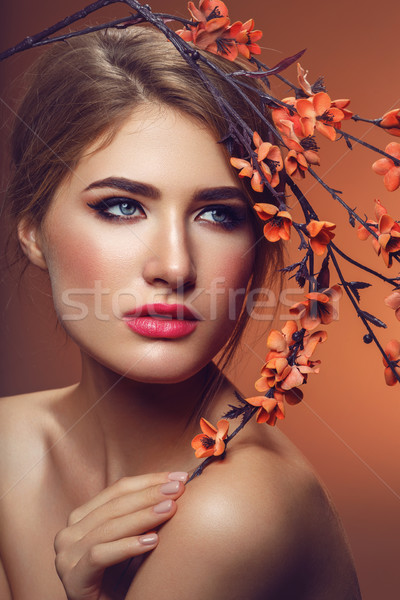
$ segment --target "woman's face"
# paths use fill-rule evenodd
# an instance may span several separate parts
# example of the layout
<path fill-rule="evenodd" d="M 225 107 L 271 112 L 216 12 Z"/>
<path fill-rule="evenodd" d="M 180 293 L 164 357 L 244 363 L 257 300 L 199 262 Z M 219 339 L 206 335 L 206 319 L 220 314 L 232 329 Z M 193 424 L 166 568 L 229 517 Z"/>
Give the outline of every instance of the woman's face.
<path fill-rule="evenodd" d="M 57 314 L 67 332 L 82 349 L 103 365 L 117 373 L 139 381 L 166 383 L 182 381 L 196 373 L 213 358 L 232 332 L 252 269 L 254 236 L 249 217 L 249 207 L 221 148 L 210 131 L 192 119 L 166 107 L 145 108 L 135 111 L 123 125 L 107 147 L 97 150 L 95 144 L 87 150 L 71 176 L 58 189 L 41 228 L 41 245 L 49 272 Z"/>

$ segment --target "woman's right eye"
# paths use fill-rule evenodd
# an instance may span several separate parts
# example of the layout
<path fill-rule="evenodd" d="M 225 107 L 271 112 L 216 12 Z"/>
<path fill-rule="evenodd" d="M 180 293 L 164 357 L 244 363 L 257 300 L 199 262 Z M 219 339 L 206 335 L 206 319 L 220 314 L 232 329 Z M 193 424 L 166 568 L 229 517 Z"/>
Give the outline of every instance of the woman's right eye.
<path fill-rule="evenodd" d="M 127 220 L 138 217 L 141 215 L 144 216 L 144 211 L 140 203 L 135 200 L 123 197 L 114 197 L 110 198 L 104 199 L 97 203 L 87 203 L 88 206 L 98 212 L 101 217 L 108 219 Z"/>

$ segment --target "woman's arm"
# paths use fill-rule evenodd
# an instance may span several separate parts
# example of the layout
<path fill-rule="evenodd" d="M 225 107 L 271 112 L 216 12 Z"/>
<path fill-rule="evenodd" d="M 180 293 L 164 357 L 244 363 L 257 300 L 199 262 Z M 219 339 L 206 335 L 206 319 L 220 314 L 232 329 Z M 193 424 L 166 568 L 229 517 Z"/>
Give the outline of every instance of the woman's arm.
<path fill-rule="evenodd" d="M 210 466 L 199 479 L 190 483 L 177 515 L 161 529 L 159 546 L 146 559 L 133 582 L 127 596 L 127 600 L 205 600 L 293 600 L 360 600 L 360 595 L 352 561 L 341 529 L 330 503 L 318 482 L 310 471 L 300 466 L 287 464 L 277 456 L 275 463 L 271 462 L 271 453 L 250 449 L 226 458 L 224 462 Z"/>

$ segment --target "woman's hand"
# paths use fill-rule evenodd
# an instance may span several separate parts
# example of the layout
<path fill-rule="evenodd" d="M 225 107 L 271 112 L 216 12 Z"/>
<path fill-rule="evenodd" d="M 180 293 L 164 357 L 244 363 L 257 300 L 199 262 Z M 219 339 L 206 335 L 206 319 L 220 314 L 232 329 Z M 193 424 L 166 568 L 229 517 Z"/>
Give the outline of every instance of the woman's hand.
<path fill-rule="evenodd" d="M 67 526 L 56 535 L 54 546 L 56 553 L 55 563 L 57 572 L 64 586 L 69 600 L 99 600 L 103 575 L 106 568 L 154 549 L 158 543 L 158 535 L 154 532 L 146 533 L 168 520 L 175 514 L 177 508 L 175 500 L 184 492 L 187 473 L 181 472 L 157 473 L 123 478 L 101 492 L 87 503 L 76 509 L 69 516 Z"/>

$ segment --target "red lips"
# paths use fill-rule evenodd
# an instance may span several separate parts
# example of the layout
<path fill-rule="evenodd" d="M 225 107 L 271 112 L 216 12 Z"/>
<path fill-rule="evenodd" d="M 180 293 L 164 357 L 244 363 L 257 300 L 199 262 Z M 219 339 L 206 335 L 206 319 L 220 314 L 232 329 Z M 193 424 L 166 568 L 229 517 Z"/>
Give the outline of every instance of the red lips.
<path fill-rule="evenodd" d="M 143 337 L 158 339 L 162 338 L 167 339 L 173 339 L 185 337 L 195 330 L 200 319 L 193 311 L 184 305 L 178 304 L 155 303 L 141 306 L 136 309 L 134 313 L 127 314 L 125 319 L 128 326 L 132 331 Z"/>
<path fill-rule="evenodd" d="M 133 313 L 129 313 L 125 318 L 134 318 L 146 316 L 149 316 L 157 318 L 169 317 L 173 319 L 186 320 L 200 320 L 199 316 L 195 314 L 195 312 L 183 304 L 153 303 L 155 304 L 147 304 L 137 308 Z"/>

